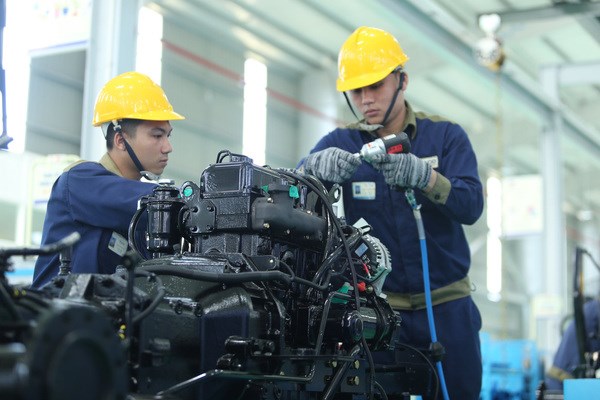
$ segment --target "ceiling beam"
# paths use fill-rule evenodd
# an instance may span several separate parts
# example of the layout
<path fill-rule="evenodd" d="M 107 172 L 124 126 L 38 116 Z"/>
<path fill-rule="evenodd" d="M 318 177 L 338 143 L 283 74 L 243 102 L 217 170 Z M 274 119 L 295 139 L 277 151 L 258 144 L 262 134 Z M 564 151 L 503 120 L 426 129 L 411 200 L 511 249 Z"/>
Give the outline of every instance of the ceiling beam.
<path fill-rule="evenodd" d="M 580 16 L 577 20 L 583 28 L 587 31 L 589 35 L 593 38 L 600 44 L 600 17 L 592 16 Z"/>
<path fill-rule="evenodd" d="M 516 65 L 507 60 L 502 71 L 502 87 L 538 115 L 542 121 L 550 121 L 556 112 L 564 119 L 565 133 L 569 135 L 594 155 L 600 157 L 600 144 L 592 139 L 599 134 L 590 127 L 582 123 L 578 117 L 565 107 L 557 107 L 553 102 L 549 100 L 538 82 L 534 81 Z M 496 73 L 492 72 L 476 63 L 473 56 L 473 44 L 466 44 L 426 14 L 407 1 L 379 0 L 379 2 L 420 33 L 423 40 L 434 48 L 437 54 L 442 55 L 450 62 L 459 64 L 463 67 L 473 71 L 474 75 L 493 83 L 497 78 Z"/>
<path fill-rule="evenodd" d="M 492 11 L 484 13 L 480 13 L 478 17 L 483 15 L 496 14 L 500 16 L 502 24 L 519 23 L 537 21 L 545 19 L 553 19 L 568 16 L 589 15 L 600 16 L 600 2 L 579 2 L 577 3 L 561 1 L 548 6 L 506 11 Z"/>
<path fill-rule="evenodd" d="M 588 84 L 590 85 L 595 84 L 600 84 L 600 62 L 591 62 L 587 63 L 567 63 L 542 67 L 542 71 L 547 68 L 557 69 L 558 79 L 558 84 L 562 86 Z"/>
<path fill-rule="evenodd" d="M 304 71 L 308 68 L 321 68 L 324 61 L 322 54 L 318 49 L 299 40 L 288 31 L 280 31 L 278 26 L 274 26 L 268 21 L 261 20 L 262 15 L 255 14 L 253 10 L 243 10 L 251 13 L 263 26 L 270 27 L 276 31 L 277 35 L 268 36 L 263 29 L 257 29 L 255 24 L 247 24 L 240 20 L 234 13 L 226 11 L 223 5 L 239 6 L 235 1 L 225 2 L 213 2 L 184 0 L 184 1 L 153 0 L 147 3 L 168 19 L 178 26 L 188 24 L 186 28 L 198 35 L 211 38 L 216 41 L 227 41 L 236 43 L 245 50 L 249 50 L 267 59 L 274 59 L 294 71 Z M 326 62 L 331 63 L 332 58 L 328 57 Z M 190 25 L 189 21 L 194 21 Z"/>

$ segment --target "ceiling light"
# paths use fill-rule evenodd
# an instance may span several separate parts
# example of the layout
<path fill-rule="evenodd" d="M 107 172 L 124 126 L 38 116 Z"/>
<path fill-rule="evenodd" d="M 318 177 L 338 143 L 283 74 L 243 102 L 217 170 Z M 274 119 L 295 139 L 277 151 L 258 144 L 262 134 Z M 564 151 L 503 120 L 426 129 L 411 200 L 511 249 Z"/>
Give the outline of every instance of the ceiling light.
<path fill-rule="evenodd" d="M 582 209 L 584 210 L 579 210 L 577 213 L 577 218 L 578 220 L 583 222 L 590 221 L 593 219 L 593 213 L 591 210 L 587 209 Z"/>
<path fill-rule="evenodd" d="M 479 16 L 478 20 L 480 29 L 484 32 L 489 35 L 493 35 L 497 32 L 500 27 L 501 23 L 501 19 L 499 15 L 495 13 L 490 14 L 486 14 Z"/>
<path fill-rule="evenodd" d="M 500 27 L 501 23 L 500 15 L 496 14 L 486 14 L 479 17 L 479 27 L 486 35 L 485 37 L 477 41 L 474 48 L 474 55 L 477 62 L 481 65 L 495 72 L 501 68 L 505 58 L 501 41 L 497 38 L 496 33 Z"/>

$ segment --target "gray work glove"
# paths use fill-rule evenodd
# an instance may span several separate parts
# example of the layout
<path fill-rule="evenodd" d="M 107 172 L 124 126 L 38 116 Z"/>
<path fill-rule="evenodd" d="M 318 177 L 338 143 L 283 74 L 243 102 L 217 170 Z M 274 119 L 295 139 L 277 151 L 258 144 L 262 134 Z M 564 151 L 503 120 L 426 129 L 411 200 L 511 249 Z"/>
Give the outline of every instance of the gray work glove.
<path fill-rule="evenodd" d="M 319 179 L 335 183 L 342 183 L 350 178 L 361 164 L 361 159 L 351 153 L 335 147 L 332 147 L 313 153 L 307 156 L 303 164 L 305 172 L 313 175 Z"/>
<path fill-rule="evenodd" d="M 408 187 L 413 188 L 424 189 L 429 182 L 432 171 L 431 165 L 412 154 L 401 153 L 403 154 L 381 154 L 373 155 L 369 161 L 374 167 L 383 173 L 386 183 L 393 186 Z"/>

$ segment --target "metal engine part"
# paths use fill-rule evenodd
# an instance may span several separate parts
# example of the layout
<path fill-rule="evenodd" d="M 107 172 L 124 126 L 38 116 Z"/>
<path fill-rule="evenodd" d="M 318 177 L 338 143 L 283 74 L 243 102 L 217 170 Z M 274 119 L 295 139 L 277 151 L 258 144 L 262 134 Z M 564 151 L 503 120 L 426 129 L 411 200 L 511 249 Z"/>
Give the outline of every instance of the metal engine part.
<path fill-rule="evenodd" d="M 435 397 L 437 389 L 436 375 L 426 352 L 403 345 L 396 338 L 402 327 L 400 316 L 389 306 L 380 290 L 391 263 L 388 250 L 365 230 L 343 224 L 333 215 L 330 196 L 318 179 L 288 170 L 277 170 L 254 165 L 249 158 L 224 151 L 202 174 L 199 183 L 185 182 L 179 189 L 168 182 L 160 184 L 152 195 L 144 197 L 130 227 L 130 244 L 132 248 L 114 274 L 65 274 L 55 278 L 40 290 L 13 288 L 3 278 L 0 308 L 0 393 L 11 399 L 79 398 L 118 399 L 317 399 L 403 398 L 406 393 L 420 394 L 426 399 Z M 20 252 L 5 252 L 3 271 L 11 267 L 7 257 Z M 141 244 L 133 239 L 142 230 L 146 239 Z M 95 395 L 82 395 L 84 390 L 92 390 Z"/>

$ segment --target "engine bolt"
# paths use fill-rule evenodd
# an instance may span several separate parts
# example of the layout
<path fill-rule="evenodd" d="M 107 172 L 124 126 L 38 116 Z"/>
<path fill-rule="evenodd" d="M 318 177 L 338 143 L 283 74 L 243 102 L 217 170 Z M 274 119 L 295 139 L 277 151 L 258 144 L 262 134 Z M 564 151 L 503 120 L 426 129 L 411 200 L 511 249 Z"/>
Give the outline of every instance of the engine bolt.
<path fill-rule="evenodd" d="M 348 385 L 353 386 L 358 386 L 360 382 L 360 380 L 358 376 L 351 376 L 353 377 L 348 377 L 347 380 Z"/>

